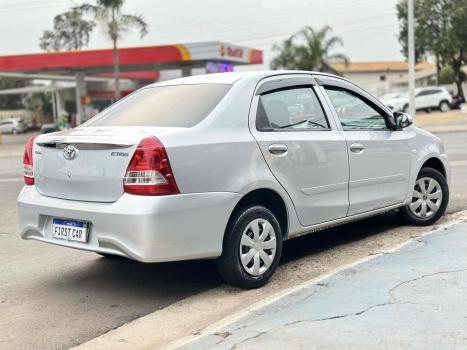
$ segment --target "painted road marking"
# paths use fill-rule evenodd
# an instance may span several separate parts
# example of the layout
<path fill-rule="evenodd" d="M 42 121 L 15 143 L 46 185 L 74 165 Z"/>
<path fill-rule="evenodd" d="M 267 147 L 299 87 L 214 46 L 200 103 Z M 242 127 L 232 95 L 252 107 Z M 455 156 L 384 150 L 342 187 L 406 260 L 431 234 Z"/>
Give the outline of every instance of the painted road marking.
<path fill-rule="evenodd" d="M 16 182 L 23 181 L 23 178 L 21 177 L 17 178 L 10 178 L 0 179 L 0 183 L 7 182 Z"/>
<path fill-rule="evenodd" d="M 451 160 L 450 165 L 455 167 L 458 166 L 467 166 L 467 160 L 461 160 L 457 161 L 452 161 Z"/>

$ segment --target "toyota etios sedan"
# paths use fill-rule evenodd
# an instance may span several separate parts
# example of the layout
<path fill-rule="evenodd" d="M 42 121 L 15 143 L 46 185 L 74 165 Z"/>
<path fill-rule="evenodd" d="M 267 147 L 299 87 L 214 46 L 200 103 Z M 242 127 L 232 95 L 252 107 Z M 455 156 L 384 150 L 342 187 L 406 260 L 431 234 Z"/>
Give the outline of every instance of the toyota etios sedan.
<path fill-rule="evenodd" d="M 448 204 L 449 169 L 443 144 L 438 138 L 413 126 L 409 115 L 402 113 L 394 113 L 372 96 L 344 78 L 319 73 L 290 71 L 281 72 L 227 73 L 189 77 L 150 85 L 135 92 L 73 130 L 39 136 L 29 141 L 24 154 L 24 187 L 18 198 L 22 237 L 73 248 L 91 251 L 104 255 L 119 255 L 143 262 L 159 262 L 192 259 L 216 258 L 219 272 L 228 283 L 247 288 L 261 287 L 272 275 L 280 260 L 283 240 L 320 229 L 396 209 L 409 224 L 428 225 L 439 219 Z"/>

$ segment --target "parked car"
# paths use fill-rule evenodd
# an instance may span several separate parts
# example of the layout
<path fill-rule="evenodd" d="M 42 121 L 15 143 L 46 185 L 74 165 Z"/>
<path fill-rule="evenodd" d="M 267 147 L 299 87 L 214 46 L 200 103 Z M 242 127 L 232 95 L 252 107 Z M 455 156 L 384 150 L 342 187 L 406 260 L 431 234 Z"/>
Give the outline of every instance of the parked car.
<path fill-rule="evenodd" d="M 413 126 L 409 115 L 395 112 L 348 80 L 323 73 L 289 71 L 271 72 L 228 73 L 196 76 L 157 83 L 136 91 L 77 128 L 31 139 L 26 146 L 24 158 L 24 187 L 18 197 L 21 237 L 94 252 L 106 256 L 117 255 L 147 263 L 210 258 L 216 259 L 219 272 L 228 283 L 246 288 L 255 288 L 265 284 L 279 264 L 283 240 L 395 209 L 411 225 L 430 225 L 440 218 L 448 205 L 450 171 L 444 146 L 438 137 Z"/>
<path fill-rule="evenodd" d="M 415 88 L 415 102 L 416 110 L 424 110 L 428 112 L 434 109 L 439 110 L 442 112 L 448 112 L 451 108 L 452 96 L 447 89 L 439 87 Z M 408 113 L 409 109 L 409 98 L 408 93 L 393 93 L 381 97 L 381 101 L 387 105 L 391 110 Z"/>
<path fill-rule="evenodd" d="M 55 123 L 46 123 L 41 126 L 41 131 L 43 134 L 50 133 L 58 131 L 58 129 Z"/>
<path fill-rule="evenodd" d="M 28 127 L 24 120 L 20 118 L 10 118 L 6 119 L 0 120 L 0 132 L 3 133 L 8 133 L 15 134 L 24 133 L 28 131 Z"/>

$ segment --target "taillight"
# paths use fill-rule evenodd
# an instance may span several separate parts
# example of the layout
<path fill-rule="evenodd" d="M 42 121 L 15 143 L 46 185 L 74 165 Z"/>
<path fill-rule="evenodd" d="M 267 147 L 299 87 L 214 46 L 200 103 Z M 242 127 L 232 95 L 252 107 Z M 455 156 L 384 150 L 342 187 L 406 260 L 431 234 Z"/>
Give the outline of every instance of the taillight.
<path fill-rule="evenodd" d="M 135 151 L 127 169 L 124 180 L 124 192 L 137 195 L 163 195 L 178 194 L 179 190 L 174 177 L 164 145 L 154 136 L 143 139 L 139 144 Z"/>
<path fill-rule="evenodd" d="M 32 153 L 35 136 L 32 136 L 28 141 L 25 147 L 23 159 L 23 163 L 24 181 L 26 185 L 34 185 L 33 163 L 33 155 Z"/>

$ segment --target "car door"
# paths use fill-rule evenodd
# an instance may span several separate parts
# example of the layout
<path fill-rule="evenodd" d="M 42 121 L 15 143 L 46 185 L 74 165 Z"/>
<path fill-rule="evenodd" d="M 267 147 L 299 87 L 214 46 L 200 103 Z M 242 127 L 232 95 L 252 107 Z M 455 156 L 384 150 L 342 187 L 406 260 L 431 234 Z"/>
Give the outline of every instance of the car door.
<path fill-rule="evenodd" d="M 443 98 L 443 90 L 439 89 L 432 89 L 431 91 L 430 89 L 430 94 L 428 95 L 427 104 L 428 102 L 428 107 L 434 108 L 438 108 Z"/>
<path fill-rule="evenodd" d="M 416 109 L 422 109 L 426 108 L 431 107 L 431 101 L 433 96 L 433 90 L 428 90 L 424 89 L 426 90 L 421 90 L 416 93 L 415 100 Z"/>
<path fill-rule="evenodd" d="M 412 152 L 410 146 L 410 141 L 416 134 L 411 130 L 406 131 L 396 128 L 390 112 L 382 104 L 367 93 L 353 85 L 342 80 L 329 78 L 320 80 L 328 98 L 328 103 L 334 107 L 335 116 L 340 124 L 348 148 L 350 173 L 349 180 L 349 208 L 348 215 L 353 215 L 398 204 L 403 203 L 408 192 L 412 158 Z"/>
<path fill-rule="evenodd" d="M 320 102 L 314 79 L 310 76 L 294 76 L 267 79 L 258 86 L 253 100 L 250 117 L 250 128 L 272 173 L 290 196 L 301 224 L 307 226 L 344 217 L 348 209 L 348 163 L 346 145 L 343 135 L 339 132 L 333 119 L 328 117 L 329 108 Z"/>

